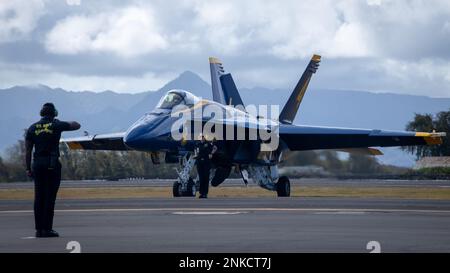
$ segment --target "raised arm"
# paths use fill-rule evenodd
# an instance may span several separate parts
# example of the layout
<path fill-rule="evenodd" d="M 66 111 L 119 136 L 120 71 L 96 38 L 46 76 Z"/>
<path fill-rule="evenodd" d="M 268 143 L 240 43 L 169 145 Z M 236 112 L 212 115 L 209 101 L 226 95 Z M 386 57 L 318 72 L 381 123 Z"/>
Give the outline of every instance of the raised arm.
<path fill-rule="evenodd" d="M 80 129 L 81 126 L 78 122 L 74 121 L 68 121 L 70 122 L 66 122 L 70 125 L 68 130 L 66 131 L 72 131 Z"/>

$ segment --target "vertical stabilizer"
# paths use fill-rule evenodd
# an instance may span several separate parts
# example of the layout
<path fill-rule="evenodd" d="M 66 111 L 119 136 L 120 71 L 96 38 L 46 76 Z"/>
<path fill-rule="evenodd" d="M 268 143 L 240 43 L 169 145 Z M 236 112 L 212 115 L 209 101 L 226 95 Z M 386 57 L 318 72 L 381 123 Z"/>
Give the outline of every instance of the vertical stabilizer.
<path fill-rule="evenodd" d="M 288 124 L 292 124 L 293 121 L 298 111 L 301 102 L 307 89 L 309 83 L 312 76 L 317 70 L 319 66 L 321 59 L 321 55 L 313 55 L 309 63 L 297 84 L 287 102 L 280 113 L 279 120 L 282 123 Z"/>
<path fill-rule="evenodd" d="M 225 104 L 226 104 L 221 84 L 220 83 L 220 78 L 224 73 L 224 69 L 222 64 L 219 59 L 212 57 L 209 58 L 211 77 L 211 81 L 213 100 L 220 103 Z"/>
<path fill-rule="evenodd" d="M 235 106 L 240 105 L 245 106 L 239 94 L 238 90 L 230 73 L 226 73 L 220 60 L 211 56 L 209 59 L 210 65 L 211 79 L 211 83 L 213 96 L 213 100 L 222 104 L 227 105 L 231 105 Z"/>

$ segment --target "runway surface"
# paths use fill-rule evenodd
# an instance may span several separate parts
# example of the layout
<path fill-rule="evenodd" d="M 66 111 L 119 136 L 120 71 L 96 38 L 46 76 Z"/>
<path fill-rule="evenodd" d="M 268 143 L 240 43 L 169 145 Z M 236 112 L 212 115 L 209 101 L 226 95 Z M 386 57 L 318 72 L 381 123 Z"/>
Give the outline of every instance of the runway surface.
<path fill-rule="evenodd" d="M 343 187 L 347 186 L 352 187 L 427 187 L 450 188 L 450 180 L 411 180 L 367 179 L 344 179 L 342 180 L 330 178 L 306 178 L 298 179 L 292 178 L 291 182 L 293 186 L 306 186 Z M 138 187 L 161 186 L 171 187 L 174 180 L 172 179 L 133 179 L 131 180 L 120 180 L 116 181 L 102 180 L 62 181 L 61 187 L 74 188 L 97 187 Z M 0 189 L 23 188 L 33 188 L 33 182 L 17 182 L 15 183 L 0 183 Z M 241 179 L 228 179 L 220 186 L 240 186 L 244 185 Z M 256 186 L 254 183 L 250 182 L 248 186 Z"/>
<path fill-rule="evenodd" d="M 61 238 L 41 239 L 33 238 L 33 218 L 31 201 L 0 201 L 0 252 L 70 252 L 66 248 L 69 241 L 76 241 L 80 243 L 82 252 L 370 252 L 366 247 L 369 241 L 378 241 L 381 247 L 381 252 L 450 252 L 450 201 L 428 200 L 406 200 L 343 198 L 213 198 L 204 200 L 189 198 L 154 198 L 148 199 L 82 200 L 58 200 L 54 228 L 62 234 Z"/>

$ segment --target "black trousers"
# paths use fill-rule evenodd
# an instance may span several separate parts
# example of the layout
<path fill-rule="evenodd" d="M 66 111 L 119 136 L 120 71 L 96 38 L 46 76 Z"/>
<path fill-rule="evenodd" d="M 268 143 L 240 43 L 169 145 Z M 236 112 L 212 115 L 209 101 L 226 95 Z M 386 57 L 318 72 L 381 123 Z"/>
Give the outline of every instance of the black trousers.
<path fill-rule="evenodd" d="M 58 163 L 56 167 L 52 169 L 49 169 L 47 164 L 40 164 L 35 162 L 33 165 L 33 169 L 35 192 L 34 208 L 35 224 L 36 230 L 51 230 L 53 227 L 53 222 L 55 202 L 58 190 L 59 190 L 61 178 L 61 165 Z"/>
<path fill-rule="evenodd" d="M 199 180 L 200 184 L 199 191 L 200 195 L 206 195 L 208 194 L 209 186 L 209 181 L 210 171 L 211 167 L 210 160 L 203 159 L 202 161 L 201 159 L 197 161 L 197 172 L 199 176 Z"/>

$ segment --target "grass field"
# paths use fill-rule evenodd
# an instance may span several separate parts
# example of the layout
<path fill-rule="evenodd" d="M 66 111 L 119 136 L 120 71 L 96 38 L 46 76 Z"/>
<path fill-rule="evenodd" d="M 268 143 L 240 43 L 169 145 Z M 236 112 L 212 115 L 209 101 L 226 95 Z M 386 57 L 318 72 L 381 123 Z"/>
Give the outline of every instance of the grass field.
<path fill-rule="evenodd" d="M 306 186 L 308 187 L 296 187 L 292 188 L 291 196 L 296 197 L 352 197 L 369 198 L 373 197 L 380 198 L 428 199 L 433 199 L 450 200 L 450 188 L 422 187 L 424 188 L 414 187 L 316 187 Z M 169 187 L 113 187 L 101 188 L 63 188 L 59 190 L 58 199 L 97 199 L 106 198 L 110 199 L 119 198 L 140 198 L 163 197 L 172 197 L 172 189 Z M 272 197 L 276 196 L 276 192 L 271 192 L 258 187 L 221 187 L 215 188 L 211 187 L 209 197 Z M 0 200 L 32 200 L 34 192 L 33 189 L 0 189 Z"/>

